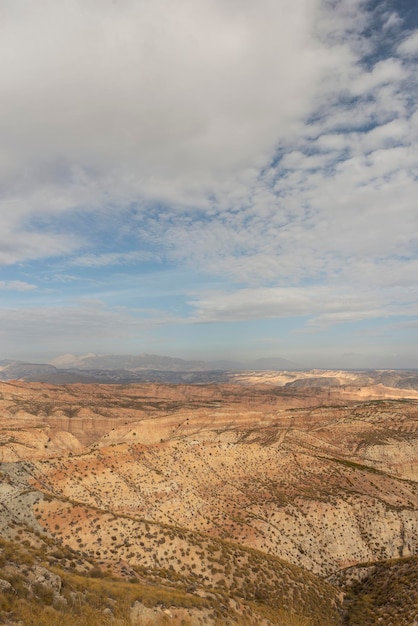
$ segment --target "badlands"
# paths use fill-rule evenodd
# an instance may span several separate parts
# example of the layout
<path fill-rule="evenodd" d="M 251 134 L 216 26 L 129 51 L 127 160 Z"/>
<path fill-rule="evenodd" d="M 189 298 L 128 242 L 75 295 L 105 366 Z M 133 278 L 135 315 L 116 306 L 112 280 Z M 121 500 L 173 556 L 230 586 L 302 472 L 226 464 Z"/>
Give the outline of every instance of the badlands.
<path fill-rule="evenodd" d="M 418 624 L 418 400 L 418 378 L 414 372 L 297 372 L 230 372 L 227 382 L 194 385 L 153 383 L 116 384 L 53 384 L 15 380 L 0 383 L 0 543 L 0 624 L 240 624 L 287 625 L 380 624 L 387 626 Z"/>

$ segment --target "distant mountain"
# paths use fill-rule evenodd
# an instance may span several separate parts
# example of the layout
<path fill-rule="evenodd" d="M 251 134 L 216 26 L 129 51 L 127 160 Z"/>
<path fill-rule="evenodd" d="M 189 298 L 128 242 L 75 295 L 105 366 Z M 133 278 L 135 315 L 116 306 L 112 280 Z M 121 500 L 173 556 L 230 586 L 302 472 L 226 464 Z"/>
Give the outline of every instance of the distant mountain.
<path fill-rule="evenodd" d="M 0 377 L 5 378 L 27 378 L 34 374 L 48 376 L 58 371 L 54 366 L 47 364 L 39 364 L 8 361 L 10 362 L 2 367 L 2 371 L 0 373 Z"/>
<path fill-rule="evenodd" d="M 121 369 L 130 371 L 145 370 L 174 371 L 182 372 L 191 371 L 206 371 L 219 370 L 223 371 L 232 370 L 293 370 L 304 369 L 301 365 L 282 358 L 264 358 L 240 362 L 233 360 L 216 360 L 212 361 L 190 360 L 151 354 L 142 354 L 134 356 L 128 355 L 100 355 L 91 353 L 81 356 L 69 354 L 60 356 L 52 360 L 50 364 L 58 368 L 83 370 L 102 369 L 110 370 Z"/>
<path fill-rule="evenodd" d="M 98 382 L 95 378 L 81 372 L 77 372 L 73 373 L 69 370 L 59 369 L 49 364 L 40 364 L 8 361 L 9 363 L 0 367 L 0 380 L 23 380 L 31 382 L 45 382 L 53 384 L 68 384 L 78 382 Z"/>
<path fill-rule="evenodd" d="M 12 364 L 16 363 L 18 361 L 14 361 L 10 359 L 2 359 L 4 360 L 0 360 L 0 370 L 9 365 Z"/>
<path fill-rule="evenodd" d="M 125 355 L 99 355 L 90 353 L 82 356 L 66 354 L 54 359 L 49 363 L 28 363 L 6 359 L 0 362 L 0 380 L 9 380 L 18 379 L 35 382 L 47 382 L 55 384 L 62 384 L 79 382 L 90 383 L 128 383 L 141 382 L 192 383 L 227 382 L 228 378 L 226 372 L 248 370 L 301 370 L 300 366 L 284 359 L 259 359 L 254 361 L 240 362 L 225 360 L 207 362 L 196 360 L 187 360 L 159 355 L 143 354 L 135 356 Z"/>
<path fill-rule="evenodd" d="M 28 363 L 8 359 L 0 360 L 0 381 L 21 380 L 32 382 L 44 382 L 53 384 L 90 383 L 123 384 L 154 382 L 177 384 L 192 384 L 225 383 L 236 380 L 234 374 L 244 371 L 250 372 L 267 371 L 305 372 L 306 376 L 293 374 L 292 379 L 283 385 L 289 392 L 293 389 L 335 387 L 340 385 L 338 377 L 320 370 L 306 370 L 297 364 L 282 358 L 265 358 L 244 362 L 239 362 L 224 360 L 208 362 L 145 354 L 136 356 L 116 355 L 100 355 L 90 354 L 79 356 L 66 354 L 49 363 Z M 357 384 L 361 386 L 378 385 L 401 389 L 418 390 L 418 370 L 357 370 Z"/>
<path fill-rule="evenodd" d="M 143 354 L 135 356 L 127 355 L 99 355 L 90 353 L 82 356 L 78 356 L 67 354 L 53 359 L 50 364 L 60 368 L 70 369 L 87 370 L 99 369 L 104 370 L 112 370 L 121 369 L 130 371 L 143 370 L 178 371 L 196 371 L 213 369 L 209 364 L 202 361 L 188 361 L 178 358 L 148 354 Z"/>

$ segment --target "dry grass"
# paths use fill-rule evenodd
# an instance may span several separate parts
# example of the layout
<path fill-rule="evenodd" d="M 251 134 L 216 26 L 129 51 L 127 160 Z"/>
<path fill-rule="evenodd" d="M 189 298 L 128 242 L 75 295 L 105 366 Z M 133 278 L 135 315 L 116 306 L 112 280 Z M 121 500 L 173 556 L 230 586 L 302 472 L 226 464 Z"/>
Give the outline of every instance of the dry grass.
<path fill-rule="evenodd" d="M 257 626 L 263 618 L 281 626 L 335 626 L 335 611 L 325 598 L 315 602 L 314 595 L 332 588 L 325 585 L 311 589 L 303 587 L 308 579 L 302 578 L 303 582 L 300 588 L 294 587 L 298 568 L 291 568 L 295 580 L 288 578 L 277 588 L 262 575 L 263 586 L 257 587 L 248 567 L 238 571 L 243 578 L 235 578 L 236 584 L 242 585 L 235 595 L 236 608 L 232 609 L 230 603 L 232 591 L 221 585 L 202 594 L 203 588 L 187 591 L 191 581 L 177 577 L 175 584 L 161 578 L 161 573 L 150 572 L 151 585 L 146 581 L 133 580 L 129 581 L 102 572 L 98 566 L 78 559 L 88 573 L 83 575 L 48 564 L 52 554 L 57 554 L 58 549 L 54 545 L 44 546 L 40 549 L 0 540 L 0 578 L 10 582 L 14 590 L 0 594 L 0 623 L 10 621 L 28 626 L 109 626 L 117 620 L 118 626 L 131 626 L 130 615 L 132 607 L 136 602 L 156 610 L 151 626 L 162 626 L 169 623 L 173 626 L 188 626 L 187 615 L 191 612 L 205 617 L 210 626 Z M 61 588 L 59 593 L 55 593 L 52 587 L 36 580 L 39 565 L 60 578 Z M 304 608 L 305 616 L 295 614 L 294 610 L 285 610 L 277 600 L 287 589 L 289 595 L 294 595 L 294 604 Z M 262 555 L 253 550 L 247 554 L 249 564 L 262 568 Z M 165 608 L 173 612 L 172 618 L 159 613 Z M 183 611 L 183 617 L 176 619 L 175 613 Z M 270 565 L 278 561 L 270 556 Z M 236 551 L 239 547 L 227 547 Z M 244 553 L 236 553 L 242 557 Z M 146 626 L 146 621 L 140 626 Z"/>
<path fill-rule="evenodd" d="M 369 576 L 361 582 L 354 583 L 348 591 L 348 607 L 346 613 L 346 623 L 352 626 L 410 626 L 418 621 L 418 556 L 408 558 L 389 561 L 376 564 Z"/>

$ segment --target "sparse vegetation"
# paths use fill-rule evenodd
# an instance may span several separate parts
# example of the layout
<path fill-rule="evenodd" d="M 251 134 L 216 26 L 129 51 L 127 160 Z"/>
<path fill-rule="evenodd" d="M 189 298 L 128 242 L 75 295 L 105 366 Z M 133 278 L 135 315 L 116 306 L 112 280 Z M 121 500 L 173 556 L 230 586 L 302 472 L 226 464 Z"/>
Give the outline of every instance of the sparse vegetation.
<path fill-rule="evenodd" d="M 363 562 L 414 553 L 418 547 L 418 491 L 416 480 L 417 402 L 384 399 L 361 401 L 346 398 L 347 389 L 342 386 L 311 390 L 304 385 L 285 388 L 205 387 L 142 385 L 118 388 L 79 386 L 50 388 L 34 387 L 29 392 L 18 382 L 4 411 L 9 417 L 0 433 L 1 454 L 15 455 L 15 462 L 2 463 L 0 499 L 4 506 L 0 521 L 0 531 L 6 540 L 0 547 L 0 576 L 14 588 L 1 595 L 0 620 L 44 624 L 130 624 L 130 612 L 135 602 L 153 611 L 161 624 L 169 618 L 158 611 L 171 610 L 170 624 L 185 623 L 196 610 L 209 624 L 257 626 L 263 618 L 280 626 L 335 626 L 340 623 L 341 590 L 319 578 L 336 571 L 346 562 Z M 379 570 L 366 582 L 346 588 L 346 623 L 355 626 L 378 614 L 383 625 L 395 624 L 396 598 L 405 603 L 413 572 L 401 574 L 396 585 L 390 572 L 400 571 L 386 564 L 387 581 Z M 34 573 L 40 566 L 59 578 L 62 586 L 59 593 Z M 385 594 L 378 594 L 375 577 Z"/>
<path fill-rule="evenodd" d="M 337 623 L 327 619 L 325 613 L 321 619 L 303 617 L 291 612 L 257 601 L 242 605 L 241 611 L 226 608 L 229 602 L 222 584 L 218 590 L 214 589 L 205 597 L 189 592 L 181 587 L 156 583 L 156 578 L 151 577 L 152 584 L 145 584 L 136 578 L 129 581 L 105 573 L 96 564 L 92 567 L 81 559 L 82 565 L 87 572 L 83 575 L 71 572 L 71 568 L 64 570 L 56 565 L 45 568 L 45 560 L 53 556 L 45 548 L 39 549 L 29 548 L 27 552 L 14 544 L 3 540 L 0 544 L 0 578 L 9 582 L 12 588 L 2 593 L 0 603 L 0 622 L 9 619 L 31 626 L 47 626 L 72 625 L 93 626 L 113 623 L 116 618 L 120 626 L 132 624 L 130 616 L 136 602 L 146 607 L 157 607 L 156 619 L 152 623 L 159 626 L 168 622 L 163 612 L 159 617 L 157 612 L 170 607 L 171 617 L 177 608 L 211 614 L 213 618 L 210 623 L 217 624 L 256 625 L 261 616 L 270 619 L 272 624 L 304 625 L 317 624 L 323 626 Z M 42 562 L 42 581 L 49 571 L 53 582 L 39 582 L 39 570 Z M 178 620 L 170 618 L 169 623 L 185 626 L 188 622 L 187 617 Z M 186 582 L 177 577 L 177 582 Z M 158 578 L 164 578 L 159 571 Z"/>
<path fill-rule="evenodd" d="M 347 592 L 345 618 L 345 623 L 351 626 L 411 626 L 418 618 L 418 556 L 409 558 L 389 561 L 375 564 L 372 568 L 367 568 L 370 572 L 365 578 L 355 582 L 347 587 Z"/>

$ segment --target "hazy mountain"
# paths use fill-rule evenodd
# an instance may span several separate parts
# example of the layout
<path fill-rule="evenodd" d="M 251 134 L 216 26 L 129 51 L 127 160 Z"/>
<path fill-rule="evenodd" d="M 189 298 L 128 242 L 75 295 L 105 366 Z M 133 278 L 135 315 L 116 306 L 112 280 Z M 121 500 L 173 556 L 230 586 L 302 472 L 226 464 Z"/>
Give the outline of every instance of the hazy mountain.
<path fill-rule="evenodd" d="M 254 360 L 239 361 L 231 360 L 214 360 L 209 362 L 201 360 L 189 360 L 152 354 L 128 355 L 102 355 L 89 353 L 81 356 L 66 354 L 53 359 L 50 364 L 60 368 L 68 368 L 85 370 L 96 369 L 103 369 L 112 370 L 116 369 L 133 370 L 188 371 L 227 370 L 286 370 L 303 369 L 300 365 L 283 358 L 262 358 Z"/>
<path fill-rule="evenodd" d="M 2 368 L 6 366 L 16 362 L 17 361 L 15 361 L 8 359 L 2 359 L 4 360 L 0 360 L 0 368 Z"/>
<path fill-rule="evenodd" d="M 26 378 L 34 375 L 39 376 L 43 375 L 48 376 L 57 372 L 57 368 L 48 364 L 38 364 L 10 361 L 5 364 L 0 372 L 0 377 L 4 379 L 17 378 Z"/>
<path fill-rule="evenodd" d="M 188 361 L 178 358 L 164 356 L 145 354 L 135 355 L 101 355 L 92 353 L 81 356 L 67 354 L 53 359 L 50 363 L 55 366 L 61 368 L 68 368 L 86 370 L 98 369 L 109 370 L 121 369 L 131 371 L 143 369 L 153 370 L 174 371 L 194 371 L 211 369 L 208 364 L 202 361 Z"/>
<path fill-rule="evenodd" d="M 55 384 L 81 383 L 93 383 L 126 384 L 140 382 L 163 382 L 175 384 L 187 383 L 194 384 L 234 381 L 239 372 L 301 372 L 281 382 L 288 388 L 302 387 L 306 388 L 339 386 L 338 371 L 308 370 L 298 364 L 282 358 L 264 358 L 243 362 L 229 360 L 201 361 L 145 354 L 135 356 L 125 355 L 98 355 L 90 353 L 82 356 L 67 354 L 56 358 L 49 363 L 28 363 L 6 359 L 0 361 L 0 380 L 6 381 L 16 379 L 34 382 L 47 382 Z M 389 387 L 403 389 L 418 389 L 418 372 L 411 370 L 352 370 L 350 379 L 357 380 L 359 385 L 372 385 L 379 384 Z"/>
<path fill-rule="evenodd" d="M 228 382 L 226 372 L 249 370 L 299 370 L 300 366 L 287 360 L 279 358 L 260 359 L 252 361 L 240 362 L 229 360 L 220 360 L 207 362 L 198 360 L 190 360 L 150 354 L 130 355 L 102 355 L 89 353 L 81 356 L 69 354 L 62 355 L 54 359 L 49 363 L 28 363 L 6 359 L 0 362 L 0 380 L 18 379 L 35 382 L 47 382 L 57 384 L 81 382 L 115 383 L 156 382 L 164 382 L 177 384 L 185 382 L 195 384 L 214 382 Z"/>
<path fill-rule="evenodd" d="M 96 383 L 125 384 L 141 382 L 162 382 L 175 384 L 186 383 L 195 384 L 215 382 L 227 382 L 228 378 L 224 369 L 212 369 L 208 363 L 204 368 L 201 363 L 194 368 L 193 364 L 198 362 L 187 362 L 180 359 L 170 359 L 171 363 L 165 363 L 166 357 L 157 357 L 147 362 L 154 367 L 145 367 L 146 359 L 143 360 L 144 367 L 132 367 L 132 369 L 116 367 L 118 358 L 111 360 L 109 356 L 102 366 L 89 367 L 81 360 L 77 366 L 65 367 L 57 367 L 51 364 L 15 362 L 11 361 L 5 362 L 0 367 L 0 380 L 24 380 L 30 382 L 46 382 L 54 384 L 67 384 L 79 382 L 86 383 Z M 101 362 L 100 358 L 94 359 L 89 357 L 91 365 Z M 138 360 L 132 358 L 131 364 L 138 364 Z M 125 361 L 126 366 L 130 364 Z"/>

